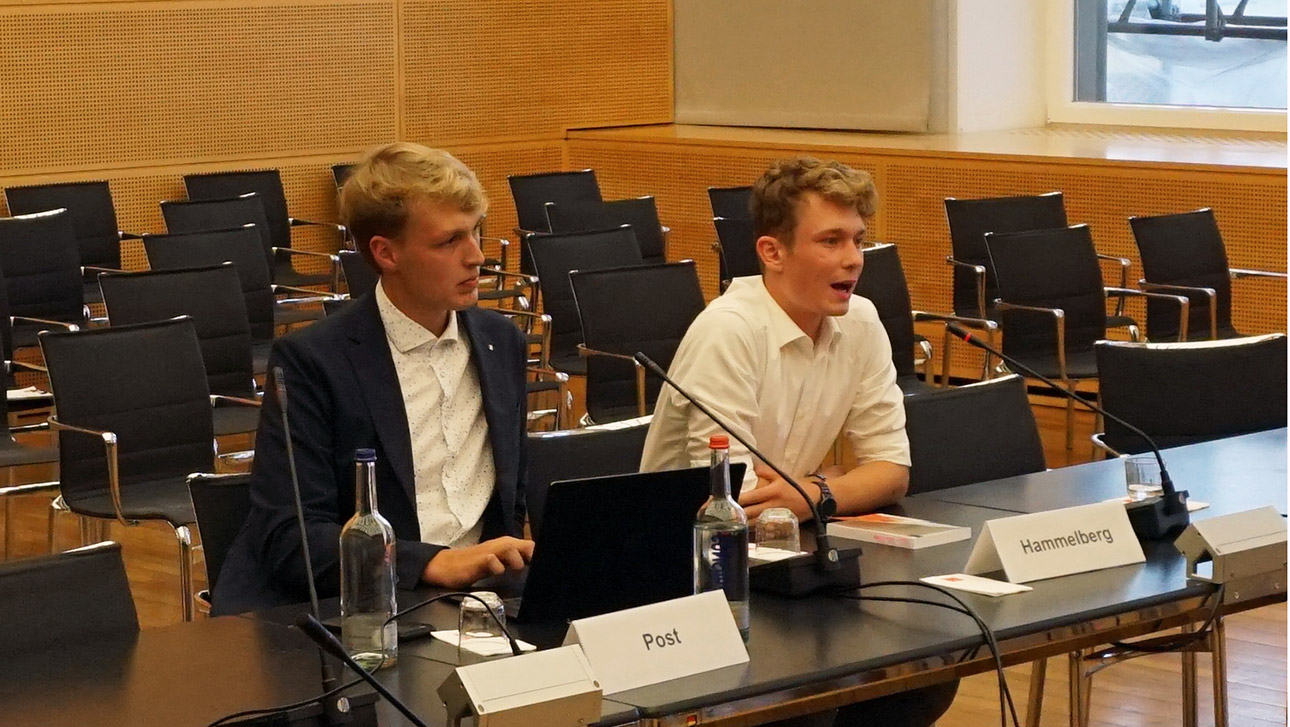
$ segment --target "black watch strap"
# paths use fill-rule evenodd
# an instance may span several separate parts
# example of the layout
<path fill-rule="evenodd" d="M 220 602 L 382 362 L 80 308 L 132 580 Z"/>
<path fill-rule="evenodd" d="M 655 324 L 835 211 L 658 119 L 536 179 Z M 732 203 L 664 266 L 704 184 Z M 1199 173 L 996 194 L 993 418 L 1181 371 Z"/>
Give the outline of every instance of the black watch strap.
<path fill-rule="evenodd" d="M 814 481 L 820 491 L 820 498 L 816 505 L 821 517 L 827 519 L 835 515 L 837 511 L 837 504 L 830 487 L 828 486 L 826 477 L 819 474 L 813 475 Z"/>

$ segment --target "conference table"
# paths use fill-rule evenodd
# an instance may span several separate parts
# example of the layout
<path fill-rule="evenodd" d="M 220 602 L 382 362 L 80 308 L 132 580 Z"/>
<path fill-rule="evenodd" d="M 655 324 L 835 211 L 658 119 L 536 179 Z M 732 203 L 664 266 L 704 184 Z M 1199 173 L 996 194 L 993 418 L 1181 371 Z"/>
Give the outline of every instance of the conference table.
<path fill-rule="evenodd" d="M 753 593 L 748 663 L 610 695 L 603 703 L 601 725 L 758 724 L 991 670 L 995 667 L 974 622 L 962 615 L 936 607 L 825 596 L 791 599 Z M 294 606 L 143 631 L 127 641 L 73 645 L 0 661 L 0 724 L 35 725 L 207 724 L 229 713 L 304 700 L 319 693 L 317 651 L 291 624 L 304 607 Z M 1213 587 L 1186 581 L 1184 558 L 1168 541 L 1143 543 L 1146 562 L 1030 583 L 1034 591 L 998 598 L 960 594 L 995 632 L 1005 664 L 1015 664 L 1204 620 L 1212 606 Z M 861 565 L 864 582 L 911 581 L 923 576 L 960 572 L 986 520 L 1101 501 L 1124 494 L 1123 464 L 1110 460 L 906 497 L 890 512 L 972 527 L 973 539 L 917 550 L 865 544 Z M 1197 520 L 1271 504 L 1286 513 L 1286 429 L 1281 429 L 1166 450 L 1166 462 L 1178 486 L 1210 506 L 1191 515 Z M 481 661 L 433 638 L 402 643 L 396 666 L 378 671 L 378 678 L 429 724 L 448 723 L 435 691 L 456 666 Z M 516 635 L 545 649 L 563 642 L 565 625 L 515 625 Z M 441 629 L 456 628 L 456 606 L 437 602 L 408 616 Z M 912 585 L 864 588 L 860 594 L 945 600 L 935 592 Z M 1280 593 L 1225 608 L 1226 613 L 1285 600 L 1284 586 Z M 377 709 L 381 725 L 407 724 L 395 710 L 382 702 Z M 400 593 L 402 608 L 435 593 L 424 590 Z M 335 612 L 335 601 L 324 602 L 324 611 Z"/>

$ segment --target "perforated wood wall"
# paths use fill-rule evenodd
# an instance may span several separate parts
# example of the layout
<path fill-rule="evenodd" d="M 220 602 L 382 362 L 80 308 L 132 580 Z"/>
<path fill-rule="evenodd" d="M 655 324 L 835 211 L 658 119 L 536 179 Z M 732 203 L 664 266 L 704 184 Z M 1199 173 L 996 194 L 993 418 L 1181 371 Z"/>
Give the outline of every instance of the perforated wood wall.
<path fill-rule="evenodd" d="M 945 312 L 950 310 L 949 270 L 943 259 L 951 252 L 942 201 L 946 196 L 977 197 L 1063 190 L 1070 220 L 1090 224 L 1099 251 L 1136 260 L 1130 275 L 1131 287 L 1142 274 L 1126 217 L 1135 214 L 1154 214 L 1214 206 L 1233 266 L 1286 271 L 1286 182 L 1283 170 L 1219 171 L 1188 167 L 1123 163 L 1055 164 L 1046 161 L 972 158 L 951 155 L 888 153 L 838 149 L 811 151 L 870 171 L 875 177 L 883 202 L 870 230 L 870 239 L 898 244 L 916 309 Z M 696 258 L 707 296 L 717 293 L 717 266 L 710 245 L 715 236 L 705 188 L 751 183 L 773 159 L 793 153 L 791 149 L 593 139 L 580 135 L 569 142 L 569 167 L 594 167 L 608 196 L 655 194 L 664 222 L 673 228 L 670 258 Z M 1235 285 L 1234 324 L 1245 333 L 1286 331 L 1286 283 L 1239 280 Z M 953 361 L 956 372 L 966 375 L 979 368 L 979 361 L 966 346 L 956 346 Z M 1145 313 L 1139 303 L 1127 311 L 1145 324 Z M 1107 284 L 1119 284 L 1108 268 Z M 939 340 L 938 328 L 924 331 Z"/>
<path fill-rule="evenodd" d="M 186 172 L 275 167 L 281 170 L 290 211 L 298 217 L 331 221 L 337 219 L 330 164 L 351 161 L 368 146 L 400 138 L 449 149 L 478 172 L 492 201 L 488 229 L 497 235 L 516 225 L 505 176 L 561 169 L 566 129 L 665 122 L 672 118 L 670 0 L 164 0 L 158 1 L 0 0 L 0 186 L 89 179 L 109 179 L 122 228 L 136 232 L 163 232 L 158 201 L 184 197 L 182 177 Z M 297 227 L 293 244 L 308 250 L 335 250 L 335 233 Z M 146 264 L 140 245 L 126 243 L 123 264 L 136 269 Z"/>

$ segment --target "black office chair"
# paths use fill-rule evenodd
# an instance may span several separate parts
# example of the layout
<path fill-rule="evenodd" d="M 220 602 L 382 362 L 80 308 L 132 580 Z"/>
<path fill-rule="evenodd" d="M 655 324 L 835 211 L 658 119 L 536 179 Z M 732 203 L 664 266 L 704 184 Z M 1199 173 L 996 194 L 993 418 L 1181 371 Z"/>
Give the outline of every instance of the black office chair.
<path fill-rule="evenodd" d="M 731 218 L 717 217 L 712 219 L 719 240 L 712 246 L 718 257 L 720 282 L 723 291 L 735 277 L 761 275 L 761 267 L 756 248 L 757 237 L 753 228 L 752 220 L 748 218 Z"/>
<path fill-rule="evenodd" d="M 646 415 L 652 410 L 662 382 L 647 373 L 631 356 L 638 351 L 646 353 L 662 367 L 668 368 L 684 335 L 705 304 L 694 261 L 569 272 L 569 277 L 585 343 L 580 348 L 587 356 L 586 404 L 588 420 L 600 424 Z"/>
<path fill-rule="evenodd" d="M 1191 212 L 1145 217 L 1130 217 L 1129 221 L 1140 254 L 1145 278 L 1138 283 L 1145 290 L 1185 295 L 1191 300 L 1190 316 L 1185 340 L 1233 338 L 1243 336 L 1231 323 L 1232 280 L 1245 278 L 1286 279 L 1287 274 L 1230 267 L 1222 237 L 1212 210 L 1205 208 Z M 1148 327 L 1159 340 L 1178 338 L 1179 321 L 1177 307 L 1148 300 L 1147 309 Z"/>
<path fill-rule="evenodd" d="M 730 219 L 751 219 L 751 186 L 721 187 L 709 187 L 707 190 L 713 217 L 720 217 Z"/>
<path fill-rule="evenodd" d="M 140 631 L 137 616 L 119 545 L 114 542 L 104 542 L 61 553 L 0 564 L 0 621 L 6 625 L 0 632 L 0 652 L 20 659 L 22 654 L 48 648 L 67 648 L 91 641 L 133 638 Z"/>
<path fill-rule="evenodd" d="M 327 285 L 333 293 L 337 288 L 339 265 L 332 255 L 293 249 L 291 232 L 293 228 L 304 226 L 324 227 L 334 230 L 338 236 L 338 247 L 342 247 L 346 239 L 347 231 L 343 225 L 301 219 L 290 215 L 280 174 L 277 169 L 205 173 L 185 175 L 184 180 L 188 196 L 192 200 L 217 200 L 233 198 L 249 193 L 257 194 L 262 204 L 268 224 L 267 228 L 272 244 L 271 272 L 275 283 L 297 287 Z M 326 262 L 329 267 L 328 273 L 303 273 L 295 270 L 293 258 L 311 258 Z"/>
<path fill-rule="evenodd" d="M 58 412 L 49 422 L 59 436 L 62 501 L 75 514 L 128 526 L 143 520 L 161 520 L 171 526 L 178 542 L 181 602 L 184 621 L 193 619 L 191 536 L 189 527 L 196 521 L 184 482 L 191 473 L 214 471 L 213 432 L 207 379 L 196 332 L 191 318 L 183 317 L 168 321 L 73 332 L 43 332 L 40 337 Z"/>
<path fill-rule="evenodd" d="M 118 270 L 122 268 L 120 242 L 126 239 L 139 239 L 139 235 L 120 230 L 108 181 L 83 181 L 11 187 L 4 191 L 11 215 L 24 215 L 62 208 L 69 212 L 78 246 L 81 265 L 86 269 L 83 281 L 85 303 L 101 303 L 96 277 L 100 270 Z"/>
<path fill-rule="evenodd" d="M 379 282 L 379 273 L 369 264 L 361 253 L 350 250 L 341 250 L 337 254 L 340 260 L 348 294 L 351 299 L 355 299 L 374 290 Z"/>
<path fill-rule="evenodd" d="M 651 195 L 639 198 L 597 202 L 546 203 L 546 211 L 550 231 L 556 234 L 602 230 L 628 225 L 632 227 L 643 258 L 646 263 L 667 263 L 667 231 L 660 222 L 655 200 Z"/>
<path fill-rule="evenodd" d="M 891 244 L 879 244 L 863 249 L 864 265 L 854 293 L 873 302 L 891 345 L 893 361 L 897 374 L 897 384 L 906 395 L 924 393 L 933 389 L 932 348 L 926 338 L 913 332 L 915 320 L 934 320 L 940 317 L 913 310 L 907 283 L 896 246 Z M 924 368 L 923 379 L 919 378 L 917 368 L 920 362 Z M 916 347 L 922 355 L 921 361 L 916 359 L 915 352 Z"/>
<path fill-rule="evenodd" d="M 56 478 L 51 481 L 18 484 L 16 480 L 16 467 L 57 463 L 59 458 L 57 448 L 52 446 L 34 446 L 18 442 L 14 436 L 14 432 L 27 432 L 48 429 L 48 424 L 29 425 L 11 427 L 9 421 L 9 403 L 6 397 L 0 397 L 0 465 L 7 473 L 7 482 L 0 486 L 0 497 L 3 501 L 4 532 L 3 549 L 4 559 L 8 560 L 13 555 L 16 528 L 12 527 L 12 499 L 16 497 L 44 494 L 57 494 L 60 485 Z M 53 553 L 53 511 L 48 514 L 47 550 Z M 12 365 L 6 361 L 6 366 Z"/>
<path fill-rule="evenodd" d="M 906 428 L 910 443 L 911 463 L 908 494 L 917 494 L 1041 471 L 1046 468 L 1043 446 L 1029 402 L 1024 379 L 1015 374 L 1003 377 L 905 398 Z"/>
<path fill-rule="evenodd" d="M 525 248 L 539 279 L 538 294 L 544 312 L 551 317 L 550 365 L 554 370 L 574 375 L 586 375 L 586 363 L 578 350 L 578 344 L 583 342 L 577 307 L 569 280 L 569 272 L 573 270 L 594 270 L 639 265 L 643 262 L 631 228 L 619 228 L 614 230 L 560 235 L 528 235 Z"/>
<path fill-rule="evenodd" d="M 219 436 L 257 431 L 259 416 L 259 406 L 254 381 L 250 327 L 238 272 L 231 262 L 222 265 L 199 268 L 102 275 L 99 280 L 111 325 L 127 325 L 166 320 L 185 315 L 193 319 L 205 367 L 211 398 L 213 424 L 217 453 Z"/>
<path fill-rule="evenodd" d="M 209 610 L 210 604 L 210 594 L 214 590 L 226 555 L 250 510 L 249 473 L 218 474 L 194 474 L 188 478 L 186 483 L 192 503 L 202 546 L 207 578 L 207 588 L 197 593 L 195 598 Z"/>
<path fill-rule="evenodd" d="M 529 433 L 527 443 L 527 475 L 525 481 L 526 503 L 532 535 L 536 538 L 541 528 L 547 491 L 552 482 L 638 472 L 649 423 L 643 422 L 627 426 L 609 427 L 593 427 L 553 432 Z"/>
<path fill-rule="evenodd" d="M 307 290 L 301 292 L 312 294 L 297 298 L 277 299 L 274 294 L 281 291 L 297 292 L 293 289 L 272 283 L 260 249 L 259 232 L 254 226 L 247 226 L 228 230 L 144 236 L 144 246 L 151 267 L 156 270 L 175 270 L 214 266 L 227 262 L 235 263 L 241 284 L 251 332 L 253 372 L 258 375 L 265 372 L 276 325 L 296 319 L 279 316 L 279 311 L 305 305 L 318 305 L 329 296 L 319 296 Z"/>
<path fill-rule="evenodd" d="M 90 314 L 85 304 L 79 253 L 70 213 L 60 210 L 0 219 L 0 268 L 4 273 L 5 288 L 12 321 L 12 344 L 16 349 L 35 346 L 37 333 L 52 326 L 71 330 L 87 327 Z"/>
<path fill-rule="evenodd" d="M 1003 352 L 1045 376 L 1059 380 L 1073 392 L 1077 382 L 1098 377 L 1092 345 L 1106 337 L 1107 320 L 1106 303 L 1108 295 L 1169 299 L 1186 308 L 1187 298 L 1128 289 L 1104 287 L 1088 225 L 1076 225 L 1072 227 L 1012 233 L 986 233 L 985 238 L 1000 297 L 995 303 L 1003 330 Z M 1066 399 L 1066 450 L 1073 449 L 1074 401 Z"/>
<path fill-rule="evenodd" d="M 550 232 L 544 205 L 549 202 L 560 204 L 603 201 L 595 170 L 585 169 L 579 171 L 557 172 L 508 176 L 508 182 L 516 209 L 518 221 L 517 236 L 521 237 L 530 232 Z"/>
<path fill-rule="evenodd" d="M 1282 333 L 1261 336 L 1202 342 L 1152 344 L 1100 341 L 1095 346 L 1101 402 L 1105 409 L 1142 429 L 1163 448 L 1176 446 L 1286 426 L 1287 360 L 1287 337 Z M 1094 442 L 1113 455 L 1142 453 L 1149 450 L 1145 442 L 1113 420 L 1105 420 L 1105 432 L 1093 435 Z"/>

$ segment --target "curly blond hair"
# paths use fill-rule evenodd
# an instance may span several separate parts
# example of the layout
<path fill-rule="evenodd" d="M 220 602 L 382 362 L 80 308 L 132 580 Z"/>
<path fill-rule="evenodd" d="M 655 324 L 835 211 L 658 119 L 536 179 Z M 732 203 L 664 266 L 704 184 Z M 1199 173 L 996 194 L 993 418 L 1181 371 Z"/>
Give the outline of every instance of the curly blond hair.
<path fill-rule="evenodd" d="M 854 209 L 867 221 L 875 214 L 878 203 L 877 192 L 871 176 L 865 171 L 857 170 L 835 161 L 826 161 L 804 156 L 775 161 L 753 186 L 750 205 L 756 236 L 773 236 L 787 244 L 792 244 L 792 233 L 796 226 L 798 204 L 806 193 L 815 193 L 835 204 Z"/>

